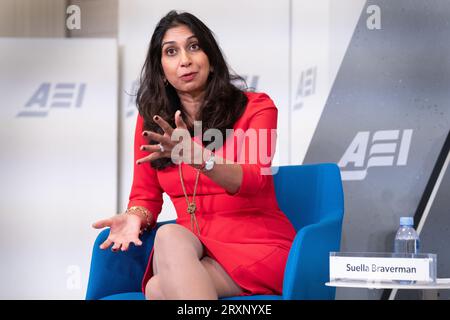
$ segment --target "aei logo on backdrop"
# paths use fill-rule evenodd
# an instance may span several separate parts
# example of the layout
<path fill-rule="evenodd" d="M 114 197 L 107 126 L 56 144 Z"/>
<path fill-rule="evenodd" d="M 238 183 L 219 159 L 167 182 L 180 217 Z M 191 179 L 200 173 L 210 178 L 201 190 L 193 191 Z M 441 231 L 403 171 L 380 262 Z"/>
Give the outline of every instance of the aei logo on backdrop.
<path fill-rule="evenodd" d="M 302 71 L 300 75 L 299 83 L 297 89 L 295 102 L 293 106 L 294 110 L 303 108 L 304 98 L 305 98 L 314 94 L 316 89 L 317 67 L 315 66 Z"/>
<path fill-rule="evenodd" d="M 24 106 L 23 110 L 18 113 L 15 117 L 46 117 L 51 108 L 67 108 L 74 107 L 78 108 L 82 106 L 84 96 L 86 89 L 86 83 L 57 83 L 53 84 L 49 82 L 43 82 L 28 100 Z"/>
<path fill-rule="evenodd" d="M 369 146 L 370 136 L 370 132 L 366 131 L 358 132 L 337 165 L 341 168 L 341 175 L 343 180 L 364 180 L 367 174 L 368 168 L 379 166 L 405 166 L 407 162 L 413 131 L 412 129 L 406 129 L 404 130 L 386 130 L 376 131 L 373 135 L 370 144 L 370 148 L 368 156 L 365 154 Z M 349 169 L 348 165 L 353 162 L 353 168 Z M 402 133 L 401 138 L 399 133 Z"/>

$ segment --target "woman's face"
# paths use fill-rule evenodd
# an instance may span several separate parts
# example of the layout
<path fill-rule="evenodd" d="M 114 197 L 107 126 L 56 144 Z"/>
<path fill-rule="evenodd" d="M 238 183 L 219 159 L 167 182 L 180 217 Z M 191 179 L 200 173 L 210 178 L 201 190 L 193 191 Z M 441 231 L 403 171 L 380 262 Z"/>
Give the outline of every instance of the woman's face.
<path fill-rule="evenodd" d="M 200 47 L 197 38 L 187 26 L 181 25 L 167 30 L 162 41 L 162 52 L 161 61 L 164 75 L 168 82 L 179 92 L 195 94 L 205 90 L 207 80 L 210 70 L 210 66 L 208 57 Z"/>

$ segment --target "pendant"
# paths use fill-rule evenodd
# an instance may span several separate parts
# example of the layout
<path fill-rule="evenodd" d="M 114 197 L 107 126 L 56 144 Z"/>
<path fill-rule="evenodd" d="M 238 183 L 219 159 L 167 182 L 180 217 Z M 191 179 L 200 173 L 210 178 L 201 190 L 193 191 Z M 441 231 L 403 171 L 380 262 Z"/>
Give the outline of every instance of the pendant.
<path fill-rule="evenodd" d="M 196 210 L 196 207 L 195 203 L 189 203 L 187 210 L 188 213 L 190 214 L 194 214 Z"/>

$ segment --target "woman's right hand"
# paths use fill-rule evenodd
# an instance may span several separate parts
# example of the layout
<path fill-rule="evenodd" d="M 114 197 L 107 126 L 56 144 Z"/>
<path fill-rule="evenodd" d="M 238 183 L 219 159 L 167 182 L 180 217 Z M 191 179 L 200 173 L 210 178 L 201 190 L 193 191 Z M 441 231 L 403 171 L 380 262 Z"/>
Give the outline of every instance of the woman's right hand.
<path fill-rule="evenodd" d="M 98 229 L 110 227 L 110 232 L 108 238 L 100 245 L 100 249 L 107 249 L 113 244 L 111 250 L 116 251 L 120 250 L 124 251 L 128 250 L 128 248 L 131 242 L 137 246 L 141 246 L 142 242 L 139 238 L 140 231 L 141 227 L 141 219 L 138 215 L 134 214 L 121 213 L 110 218 L 97 221 L 98 222 L 93 223 L 92 227 Z"/>

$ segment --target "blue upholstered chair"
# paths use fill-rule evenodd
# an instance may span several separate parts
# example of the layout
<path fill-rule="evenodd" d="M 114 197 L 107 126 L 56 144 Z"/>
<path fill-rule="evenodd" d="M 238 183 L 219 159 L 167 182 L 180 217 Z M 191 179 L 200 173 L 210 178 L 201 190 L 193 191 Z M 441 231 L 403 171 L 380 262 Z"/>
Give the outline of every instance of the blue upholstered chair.
<path fill-rule="evenodd" d="M 280 209 L 285 213 L 298 231 L 290 251 L 285 270 L 282 296 L 262 295 L 223 298 L 224 300 L 245 299 L 287 299 L 291 300 L 318 299 L 335 299 L 335 288 L 325 286 L 325 282 L 329 281 L 329 251 L 339 251 L 344 208 L 342 183 L 339 168 L 334 164 L 315 164 L 272 167 L 272 171 L 279 170 L 274 176 L 276 195 Z M 141 289 L 141 282 L 153 244 L 156 228 L 166 223 L 174 223 L 174 221 L 161 222 L 150 232 L 145 233 L 142 237 L 143 243 L 141 247 L 130 246 L 129 250 L 125 252 L 115 252 L 99 249 L 99 245 L 106 239 L 109 233 L 109 229 L 103 230 L 96 239 L 93 251 L 86 299 L 130 300 L 144 299 Z"/>

